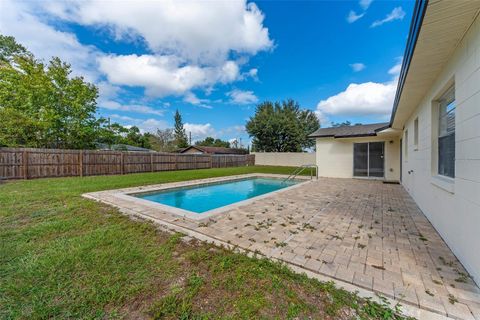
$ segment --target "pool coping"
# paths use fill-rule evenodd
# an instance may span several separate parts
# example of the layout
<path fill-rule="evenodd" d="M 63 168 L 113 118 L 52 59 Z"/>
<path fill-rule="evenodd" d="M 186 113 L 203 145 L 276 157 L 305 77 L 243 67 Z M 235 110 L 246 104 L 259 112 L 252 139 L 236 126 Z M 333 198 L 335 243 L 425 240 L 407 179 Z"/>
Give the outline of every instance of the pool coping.
<path fill-rule="evenodd" d="M 255 201 L 269 197 L 276 194 L 297 188 L 312 181 L 309 177 L 303 176 L 298 176 L 294 179 L 301 180 L 305 180 L 294 185 L 270 192 L 214 209 L 199 213 L 162 204 L 133 196 L 139 194 L 185 187 L 204 185 L 208 185 L 223 182 L 240 180 L 257 177 L 272 178 L 285 178 L 290 177 L 287 175 L 254 173 L 247 174 L 184 181 L 153 185 L 119 189 L 115 189 L 97 192 L 87 193 L 82 195 L 83 197 L 103 202 L 104 195 L 113 196 L 118 199 L 128 202 L 133 205 L 138 204 L 153 210 L 156 210 L 192 220 L 197 221 L 207 220 L 222 213 L 247 205 Z"/>

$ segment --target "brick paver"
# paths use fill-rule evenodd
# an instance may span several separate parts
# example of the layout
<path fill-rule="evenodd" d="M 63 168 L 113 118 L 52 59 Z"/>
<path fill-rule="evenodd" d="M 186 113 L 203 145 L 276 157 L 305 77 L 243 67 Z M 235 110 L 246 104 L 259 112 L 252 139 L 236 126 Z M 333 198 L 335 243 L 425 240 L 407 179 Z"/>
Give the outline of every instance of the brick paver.
<path fill-rule="evenodd" d="M 380 181 L 320 178 L 319 180 L 306 183 L 296 188 L 272 195 L 210 218 L 206 221 L 195 221 L 149 208 L 117 196 L 119 190 L 91 193 L 90 197 L 158 219 L 195 230 L 220 240 L 285 261 L 318 273 L 362 287 L 428 310 L 460 319 L 480 319 L 480 291 L 448 247 L 401 185 L 384 184 Z"/>

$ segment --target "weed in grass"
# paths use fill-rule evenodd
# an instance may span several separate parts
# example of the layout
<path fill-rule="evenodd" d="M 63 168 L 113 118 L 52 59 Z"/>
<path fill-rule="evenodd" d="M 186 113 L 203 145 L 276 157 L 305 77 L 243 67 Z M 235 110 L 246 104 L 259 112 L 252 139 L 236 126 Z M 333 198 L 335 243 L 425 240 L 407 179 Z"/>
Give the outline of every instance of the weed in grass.
<path fill-rule="evenodd" d="M 452 294 L 448 294 L 448 297 L 449 301 L 452 305 L 458 302 L 458 299 L 454 296 Z"/>
<path fill-rule="evenodd" d="M 287 243 L 285 242 L 278 242 L 274 244 L 277 246 L 275 247 L 286 247 L 287 245 Z"/>
<path fill-rule="evenodd" d="M 302 231 L 307 230 L 308 230 L 312 232 L 317 229 L 309 223 L 304 223 L 301 228 L 297 228 Z"/>
<path fill-rule="evenodd" d="M 455 272 L 460 276 L 454 280 L 457 282 L 462 283 L 467 283 L 470 276 L 466 273 L 462 272 L 457 269 L 455 269 Z"/>
<path fill-rule="evenodd" d="M 444 257 L 440 256 L 439 255 L 439 260 L 446 266 L 452 267 L 454 266 L 454 262 L 452 261 L 447 261 Z"/>
<path fill-rule="evenodd" d="M 336 235 L 331 235 L 330 233 L 329 237 L 330 235 L 330 239 L 327 240 L 335 240 L 333 239 L 338 240 L 343 240 L 343 237 Z"/>
<path fill-rule="evenodd" d="M 429 240 L 420 233 L 419 234 L 419 238 L 420 240 L 425 242 Z"/>

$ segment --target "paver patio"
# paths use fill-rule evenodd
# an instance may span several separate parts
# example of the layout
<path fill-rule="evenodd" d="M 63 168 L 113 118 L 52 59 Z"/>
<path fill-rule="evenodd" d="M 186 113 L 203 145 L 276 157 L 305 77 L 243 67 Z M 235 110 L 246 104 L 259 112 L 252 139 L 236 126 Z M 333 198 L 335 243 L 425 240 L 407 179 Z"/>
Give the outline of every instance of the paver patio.
<path fill-rule="evenodd" d="M 129 199 L 122 193 L 140 190 L 136 188 L 91 193 L 86 196 L 118 207 L 129 213 L 169 223 L 192 230 L 233 245 L 269 256 L 320 274 L 328 276 L 384 295 L 427 310 L 458 319 L 480 319 L 480 290 L 473 281 L 448 247 L 401 185 L 385 184 L 380 181 L 321 178 L 255 201 L 202 221 L 196 221 L 149 207 Z M 179 187 L 190 182 L 168 184 Z M 230 178 L 208 179 L 214 181 Z"/>

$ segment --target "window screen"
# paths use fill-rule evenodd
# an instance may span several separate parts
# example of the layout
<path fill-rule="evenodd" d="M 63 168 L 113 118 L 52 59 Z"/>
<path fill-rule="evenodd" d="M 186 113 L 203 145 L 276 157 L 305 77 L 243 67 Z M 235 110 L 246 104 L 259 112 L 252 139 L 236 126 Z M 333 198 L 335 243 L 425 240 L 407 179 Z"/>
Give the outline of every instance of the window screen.
<path fill-rule="evenodd" d="M 455 100 L 455 94 L 454 87 L 452 87 L 443 95 L 439 101 L 439 123 L 438 146 L 438 174 L 450 177 L 455 177 L 455 107 L 456 109 Z"/>

